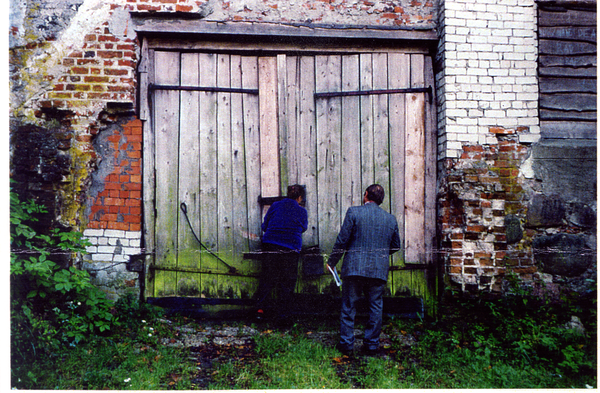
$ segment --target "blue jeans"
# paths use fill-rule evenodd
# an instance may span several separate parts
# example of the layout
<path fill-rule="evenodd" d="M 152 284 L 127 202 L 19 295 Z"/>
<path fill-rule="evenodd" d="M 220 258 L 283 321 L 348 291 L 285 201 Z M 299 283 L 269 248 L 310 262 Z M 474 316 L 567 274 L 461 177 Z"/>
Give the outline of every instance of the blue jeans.
<path fill-rule="evenodd" d="M 369 307 L 369 317 L 364 334 L 364 346 L 370 350 L 376 350 L 379 345 L 379 337 L 381 333 L 382 326 L 383 294 L 385 287 L 385 281 L 378 279 L 355 276 L 350 276 L 343 279 L 342 290 L 342 297 L 340 339 L 340 347 L 349 350 L 353 349 L 355 339 L 354 334 L 354 326 L 356 311 L 355 305 L 363 293 L 367 300 Z"/>

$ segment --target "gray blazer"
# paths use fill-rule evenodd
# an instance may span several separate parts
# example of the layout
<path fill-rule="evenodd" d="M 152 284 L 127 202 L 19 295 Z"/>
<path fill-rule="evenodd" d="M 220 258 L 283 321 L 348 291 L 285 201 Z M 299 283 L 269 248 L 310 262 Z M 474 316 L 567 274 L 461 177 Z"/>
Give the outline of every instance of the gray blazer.
<path fill-rule="evenodd" d="M 328 262 L 330 266 L 334 267 L 345 253 L 341 273 L 342 277 L 357 276 L 381 279 L 387 282 L 389 266 L 389 256 L 401 248 L 401 243 L 397 221 L 395 217 L 381 208 L 375 203 L 368 203 L 361 206 L 355 206 L 348 209 Z"/>

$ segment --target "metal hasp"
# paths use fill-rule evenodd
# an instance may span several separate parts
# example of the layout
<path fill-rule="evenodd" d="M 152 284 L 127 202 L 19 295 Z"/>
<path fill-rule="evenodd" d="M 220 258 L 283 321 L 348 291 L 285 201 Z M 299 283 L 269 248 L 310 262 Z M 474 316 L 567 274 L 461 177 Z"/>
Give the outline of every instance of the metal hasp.
<path fill-rule="evenodd" d="M 254 95 L 258 95 L 259 93 L 258 89 L 229 88 L 223 87 L 213 87 L 191 86 L 168 85 L 164 85 L 148 84 L 148 91 L 152 92 L 156 90 L 164 90 L 187 91 L 198 91 L 211 92 L 234 93 L 249 94 Z"/>
<path fill-rule="evenodd" d="M 432 104 L 433 90 L 432 86 L 427 87 L 417 88 L 389 89 L 366 90 L 354 91 L 328 92 L 314 93 L 315 99 L 336 97 L 355 96 L 377 95 L 390 94 L 398 94 L 421 93 L 428 93 L 429 104 Z"/>

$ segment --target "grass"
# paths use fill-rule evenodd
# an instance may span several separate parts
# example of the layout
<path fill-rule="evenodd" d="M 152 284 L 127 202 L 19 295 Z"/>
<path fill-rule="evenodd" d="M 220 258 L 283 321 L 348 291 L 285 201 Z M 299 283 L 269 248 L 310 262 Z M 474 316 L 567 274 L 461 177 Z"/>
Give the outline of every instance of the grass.
<path fill-rule="evenodd" d="M 300 322 L 291 330 L 264 330 L 253 338 L 253 345 L 245 348 L 252 356 L 236 356 L 224 349 L 216 349 L 222 353 L 207 372 L 209 389 L 413 389 L 450 388 L 454 389 L 579 388 L 597 387 L 596 314 L 594 303 L 572 303 L 550 304 L 520 297 L 506 300 L 470 300 L 455 298 L 445 302 L 442 315 L 435 321 L 421 320 L 385 319 L 384 331 L 392 340 L 386 344 L 386 356 L 345 358 L 331 345 L 324 345 L 312 339 Z M 167 324 L 160 317 L 160 313 L 147 307 L 120 306 L 122 324 L 110 334 L 73 347 L 66 347 L 39 357 L 31 364 L 12 364 L 12 386 L 21 389 L 141 390 L 198 389 L 194 381 L 199 372 L 195 361 L 191 359 L 189 350 L 162 345 L 159 338 L 177 335 L 172 325 L 191 322 L 173 319 L 173 324 Z M 564 327 L 572 315 L 579 316 L 587 330 L 582 334 Z M 402 337 L 415 337 L 415 343 L 409 346 Z"/>

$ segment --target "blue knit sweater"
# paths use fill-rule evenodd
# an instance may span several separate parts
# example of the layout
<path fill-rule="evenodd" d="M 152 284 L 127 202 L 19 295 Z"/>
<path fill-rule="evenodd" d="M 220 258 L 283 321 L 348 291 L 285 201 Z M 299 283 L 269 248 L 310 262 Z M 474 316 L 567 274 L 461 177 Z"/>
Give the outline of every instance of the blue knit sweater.
<path fill-rule="evenodd" d="M 262 243 L 269 243 L 285 247 L 293 250 L 300 251 L 302 244 L 302 233 L 306 231 L 308 223 L 307 218 L 307 211 L 294 200 L 287 198 L 273 203 L 268 210 L 262 225 L 263 234 Z"/>

